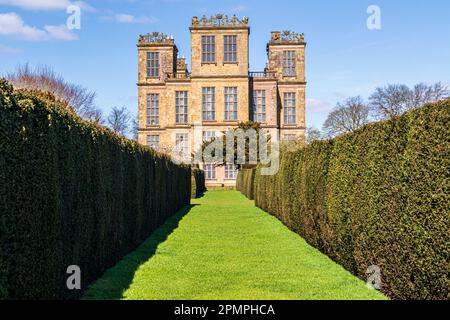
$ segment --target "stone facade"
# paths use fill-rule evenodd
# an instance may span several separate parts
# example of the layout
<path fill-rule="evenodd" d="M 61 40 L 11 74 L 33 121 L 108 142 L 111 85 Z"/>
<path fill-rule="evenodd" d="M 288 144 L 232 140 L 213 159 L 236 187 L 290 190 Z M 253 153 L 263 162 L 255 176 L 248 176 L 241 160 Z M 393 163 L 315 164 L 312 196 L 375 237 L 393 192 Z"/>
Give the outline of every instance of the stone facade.
<path fill-rule="evenodd" d="M 288 32 L 273 32 L 267 46 L 268 64 L 263 72 L 249 72 L 249 40 L 250 30 L 247 18 L 241 19 L 219 15 L 208 19 L 193 17 L 190 28 L 191 38 L 191 72 L 189 72 L 184 58 L 178 58 L 178 51 L 173 39 L 164 34 L 154 33 L 140 36 L 138 43 L 138 106 L 139 128 L 138 141 L 143 144 L 151 144 L 161 152 L 170 152 L 182 135 L 187 138 L 189 153 L 199 149 L 202 142 L 202 134 L 193 129 L 201 125 L 201 131 L 218 135 L 230 128 L 236 127 L 238 123 L 253 120 L 253 109 L 254 93 L 264 94 L 265 102 L 265 110 L 261 127 L 267 130 L 274 139 L 289 140 L 305 140 L 305 43 L 303 34 Z M 236 184 L 230 167 L 217 167 L 209 171 L 208 187 L 230 187 Z M 230 120 L 225 118 L 225 91 L 231 88 L 236 92 L 237 102 L 237 118 Z M 204 116 L 204 88 L 214 88 L 214 95 L 212 99 L 215 111 L 213 119 Z M 187 93 L 187 118 L 177 116 L 176 98 Z M 234 57 L 225 59 L 226 51 L 230 57 L 230 50 Z M 287 113 L 285 103 L 289 103 L 291 107 Z M 156 103 L 149 102 L 155 97 Z M 209 54 L 209 58 L 204 57 Z"/>

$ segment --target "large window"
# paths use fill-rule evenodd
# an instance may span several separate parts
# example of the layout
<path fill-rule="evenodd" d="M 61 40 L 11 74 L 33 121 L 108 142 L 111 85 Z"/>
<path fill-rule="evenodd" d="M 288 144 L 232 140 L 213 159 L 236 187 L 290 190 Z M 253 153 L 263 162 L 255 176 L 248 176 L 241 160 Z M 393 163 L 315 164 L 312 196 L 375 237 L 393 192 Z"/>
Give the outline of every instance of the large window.
<path fill-rule="evenodd" d="M 266 119 L 266 97 L 265 90 L 254 90 L 253 95 L 253 121 L 261 123 L 265 123 Z"/>
<path fill-rule="evenodd" d="M 159 148 L 159 135 L 148 135 L 147 138 L 147 145 L 155 150 L 158 150 Z"/>
<path fill-rule="evenodd" d="M 295 56 L 295 51 L 290 50 L 288 51 L 283 51 L 283 75 L 286 76 L 290 76 L 292 77 L 296 76 Z"/>
<path fill-rule="evenodd" d="M 203 121 L 214 121 L 215 119 L 215 88 L 213 87 L 206 87 L 202 88 L 202 117 Z"/>
<path fill-rule="evenodd" d="M 179 124 L 184 124 L 188 123 L 188 92 L 186 91 L 176 91 L 176 104 L 176 123 Z"/>
<path fill-rule="evenodd" d="M 147 52 L 147 77 L 159 77 L 159 53 L 157 52 Z"/>
<path fill-rule="evenodd" d="M 233 180 L 237 178 L 237 170 L 235 165 L 233 164 L 226 164 L 225 167 L 225 179 L 228 179 Z"/>
<path fill-rule="evenodd" d="M 294 93 L 284 93 L 284 124 L 287 125 L 295 125 L 296 123 L 296 94 Z"/>
<path fill-rule="evenodd" d="M 212 180 L 216 179 L 216 168 L 215 164 L 205 164 L 204 167 L 205 175 L 205 179 L 208 180 Z"/>
<path fill-rule="evenodd" d="M 147 125 L 150 126 L 155 126 L 159 125 L 159 94 L 148 94 L 147 97 Z"/>
<path fill-rule="evenodd" d="M 216 62 L 215 41 L 215 36 L 202 36 L 202 63 L 214 63 Z"/>
<path fill-rule="evenodd" d="M 227 63 L 236 63 L 237 61 L 237 44 L 236 46 L 237 40 L 237 36 L 235 35 L 225 35 L 224 38 L 224 62 Z"/>
<path fill-rule="evenodd" d="M 237 120 L 237 87 L 225 87 L 225 92 L 224 96 L 225 104 L 225 114 L 224 119 L 228 121 L 233 121 Z"/>
<path fill-rule="evenodd" d="M 213 140 L 215 137 L 215 131 L 203 131 L 203 141 L 206 142 Z"/>
<path fill-rule="evenodd" d="M 189 150 L 188 133 L 176 133 L 176 140 L 175 144 L 178 151 L 181 153 L 182 157 L 188 157 L 189 155 Z"/>

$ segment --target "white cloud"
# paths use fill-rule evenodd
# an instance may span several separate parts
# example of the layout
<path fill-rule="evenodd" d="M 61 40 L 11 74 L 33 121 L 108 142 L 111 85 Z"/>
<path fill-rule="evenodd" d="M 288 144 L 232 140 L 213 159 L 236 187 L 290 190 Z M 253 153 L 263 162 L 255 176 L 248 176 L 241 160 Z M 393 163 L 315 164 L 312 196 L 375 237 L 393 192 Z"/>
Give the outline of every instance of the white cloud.
<path fill-rule="evenodd" d="M 75 1 L 71 4 L 78 6 L 85 12 L 96 12 L 97 10 L 97 9 L 91 6 L 87 3 L 83 1 Z"/>
<path fill-rule="evenodd" d="M 16 54 L 21 52 L 21 50 L 16 48 L 8 47 L 9 46 L 0 45 L 0 54 Z"/>
<path fill-rule="evenodd" d="M 2 4 L 20 7 L 20 8 L 30 10 L 62 10 L 67 8 L 71 4 L 69 0 L 0 0 L 0 4 Z"/>
<path fill-rule="evenodd" d="M 68 29 L 66 25 L 53 26 L 49 25 L 51 26 L 45 26 L 44 28 L 47 32 L 49 38 L 57 40 L 67 41 L 76 40 L 77 36 Z"/>
<path fill-rule="evenodd" d="M 103 21 L 114 22 L 132 24 L 148 24 L 155 23 L 160 22 L 158 21 L 160 20 L 155 17 L 151 16 L 141 16 L 137 17 L 133 15 L 129 14 L 119 13 L 118 14 L 114 14 L 109 16 L 104 16 L 100 18 Z"/>
<path fill-rule="evenodd" d="M 237 13 L 242 12 L 247 10 L 247 7 L 245 5 L 241 4 L 239 4 L 232 8 L 232 11 Z"/>
<path fill-rule="evenodd" d="M 73 5 L 78 5 L 83 9 L 87 11 L 93 11 L 94 9 L 85 2 L 81 1 L 57 0 L 0 0 L 0 4 L 15 6 L 25 10 L 66 10 L 68 6 Z"/>
<path fill-rule="evenodd" d="M 312 98 L 310 98 L 306 100 L 306 104 L 307 112 L 310 113 L 326 113 L 330 112 L 333 108 L 333 107 L 334 106 L 327 102 Z"/>
<path fill-rule="evenodd" d="M 56 26 L 48 25 L 41 29 L 31 26 L 26 25 L 20 16 L 13 12 L 9 13 L 0 14 L 0 35 L 7 36 L 12 36 L 23 40 L 32 41 L 61 40 L 67 41 L 77 39 L 77 36 L 67 29 L 65 25 Z"/>

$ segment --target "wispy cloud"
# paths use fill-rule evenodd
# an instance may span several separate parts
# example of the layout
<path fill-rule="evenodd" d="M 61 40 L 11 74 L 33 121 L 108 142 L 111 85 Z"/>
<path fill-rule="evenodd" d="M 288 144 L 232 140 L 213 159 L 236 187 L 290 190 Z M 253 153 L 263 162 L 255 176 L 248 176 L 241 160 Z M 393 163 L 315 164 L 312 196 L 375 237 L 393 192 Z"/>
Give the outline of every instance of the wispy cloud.
<path fill-rule="evenodd" d="M 155 17 L 151 16 L 136 16 L 129 14 L 121 13 L 117 13 L 119 14 L 114 14 L 107 16 L 103 16 L 99 18 L 103 21 L 110 22 L 114 22 L 130 24 L 150 24 L 159 22 L 159 19 Z"/>
<path fill-rule="evenodd" d="M 333 108 L 333 107 L 334 106 L 327 102 L 317 99 L 312 98 L 308 98 L 306 101 L 306 108 L 308 113 L 326 113 L 330 112 Z"/>
<path fill-rule="evenodd" d="M 0 54 L 16 54 L 21 52 L 22 50 L 15 48 L 10 47 L 2 45 L 0 45 Z"/>
<path fill-rule="evenodd" d="M 57 25 L 59 26 L 49 25 L 45 26 L 41 29 L 33 26 L 26 25 L 20 16 L 13 12 L 9 13 L 0 14 L 0 35 L 7 36 L 11 36 L 20 39 L 30 41 L 38 41 L 59 40 L 68 41 L 77 39 L 77 36 L 68 29 L 66 25 Z"/>
<path fill-rule="evenodd" d="M 0 0 L 0 4 L 18 7 L 25 10 L 66 10 L 68 6 L 73 5 L 77 5 L 84 9 L 88 11 L 93 11 L 93 8 L 85 2 L 83 1 L 58 0 L 57 0 Z"/>
<path fill-rule="evenodd" d="M 246 6 L 242 4 L 237 4 L 239 5 L 234 6 L 231 11 L 235 13 L 237 13 L 242 12 L 247 10 L 247 7 Z"/>
<path fill-rule="evenodd" d="M 44 29 L 47 33 L 47 37 L 50 39 L 66 41 L 76 40 L 77 36 L 68 29 L 66 25 L 62 25 L 56 26 L 48 25 L 50 26 L 45 26 Z"/>

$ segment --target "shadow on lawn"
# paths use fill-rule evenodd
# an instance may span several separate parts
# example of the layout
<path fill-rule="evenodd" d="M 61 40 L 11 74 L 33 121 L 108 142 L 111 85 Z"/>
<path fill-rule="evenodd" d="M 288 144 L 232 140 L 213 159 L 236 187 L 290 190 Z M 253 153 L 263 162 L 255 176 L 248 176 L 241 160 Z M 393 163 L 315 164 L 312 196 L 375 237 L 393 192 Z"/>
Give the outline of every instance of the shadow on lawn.
<path fill-rule="evenodd" d="M 179 223 L 183 218 L 197 204 L 187 206 L 172 216 L 168 218 L 164 224 L 154 231 L 152 235 L 134 251 L 127 255 L 113 267 L 109 269 L 87 290 L 82 298 L 84 300 L 114 300 L 123 298 L 123 294 L 129 287 L 132 282 L 135 273 L 139 266 L 149 260 L 155 253 L 159 245 L 167 240 L 168 236 L 178 227 Z"/>
<path fill-rule="evenodd" d="M 204 191 L 200 193 L 196 198 L 197 199 L 203 198 L 205 195 L 206 191 Z"/>

